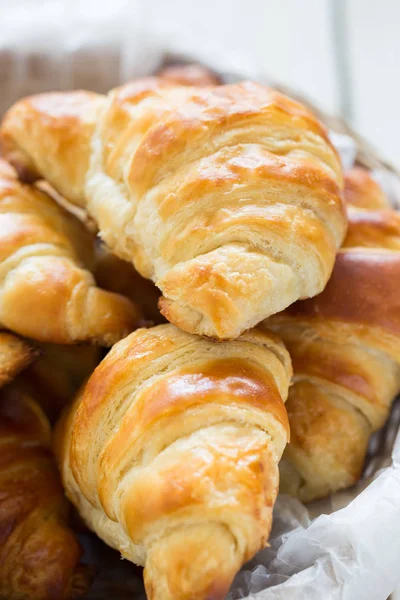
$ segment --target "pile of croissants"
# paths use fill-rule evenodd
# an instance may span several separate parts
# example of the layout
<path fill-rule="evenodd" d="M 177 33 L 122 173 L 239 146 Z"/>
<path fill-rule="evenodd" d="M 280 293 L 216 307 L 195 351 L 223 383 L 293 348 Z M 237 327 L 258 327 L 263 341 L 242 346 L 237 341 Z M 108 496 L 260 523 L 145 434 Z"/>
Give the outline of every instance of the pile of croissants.
<path fill-rule="evenodd" d="M 82 551 L 71 524 L 69 499 L 83 523 L 125 558 L 143 567 L 148 600 L 224 600 L 239 568 L 267 543 L 278 490 L 308 502 L 354 484 L 360 478 L 371 434 L 384 424 L 400 385 L 400 221 L 379 186 L 365 169 L 357 167 L 346 173 L 323 125 L 305 107 L 273 90 L 251 82 L 221 85 L 213 74 L 199 67 L 167 67 L 157 76 L 135 80 L 105 95 L 82 91 L 48 93 L 23 99 L 10 108 L 1 123 L 0 207 L 0 598 L 7 600 L 55 600 L 80 597 L 88 591 L 92 570 L 81 562 Z"/>

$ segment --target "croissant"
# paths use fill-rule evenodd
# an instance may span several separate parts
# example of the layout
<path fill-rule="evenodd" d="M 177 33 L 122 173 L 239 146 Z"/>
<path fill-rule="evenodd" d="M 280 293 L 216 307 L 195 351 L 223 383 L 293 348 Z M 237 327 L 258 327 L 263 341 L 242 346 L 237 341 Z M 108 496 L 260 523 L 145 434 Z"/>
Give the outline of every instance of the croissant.
<path fill-rule="evenodd" d="M 194 64 L 173 64 L 164 66 L 157 74 L 157 76 L 176 84 L 188 86 L 204 87 L 216 85 L 220 84 L 220 78 L 213 72 L 209 69 L 199 64 L 192 63 Z"/>
<path fill-rule="evenodd" d="M 278 486 L 278 462 L 286 444 L 289 431 L 284 404 L 291 374 L 290 358 L 282 343 L 274 336 L 253 330 L 234 341 L 217 343 L 185 333 L 169 324 L 137 331 L 115 345 L 90 378 L 82 394 L 56 428 L 56 453 L 67 494 L 86 522 L 106 543 L 120 551 L 122 556 L 145 567 L 144 577 L 149 600 L 224 600 L 235 574 L 242 564 L 267 543 Z"/>
<path fill-rule="evenodd" d="M 113 90 L 106 96 L 85 92 L 57 93 L 34 96 L 20 101 L 7 112 L 1 130 L 3 151 L 23 175 L 43 176 L 68 200 L 86 208 L 99 227 L 100 235 L 114 254 L 133 263 L 142 276 L 153 280 L 163 293 L 159 309 L 168 320 L 186 331 L 222 339 L 230 339 L 301 298 L 311 297 L 322 291 L 331 273 L 337 248 L 341 245 L 345 233 L 346 219 L 341 197 L 342 175 L 340 161 L 321 123 L 302 106 L 277 92 L 249 82 L 200 88 L 178 85 L 159 78 L 146 78 Z"/>
<path fill-rule="evenodd" d="M 388 416 L 393 399 L 400 390 L 400 297 L 398 291 L 400 272 L 400 215 L 391 209 L 371 210 L 372 206 L 384 206 L 382 189 L 364 172 L 362 182 L 349 198 L 349 229 L 343 248 L 338 254 L 332 276 L 324 292 L 315 298 L 296 303 L 284 312 L 266 321 L 263 326 L 279 334 L 288 348 L 293 362 L 294 378 L 287 405 L 291 431 L 291 441 L 281 462 L 281 491 L 297 496 L 304 501 L 310 501 L 354 484 L 361 476 L 370 435 L 383 425 Z M 353 182 L 355 173 L 350 173 L 345 179 Z M 367 208 L 362 209 L 364 198 Z"/>
<path fill-rule="evenodd" d="M 80 564 L 81 549 L 74 534 L 67 525 L 66 520 L 68 507 L 50 448 L 50 429 L 48 421 L 35 400 L 20 389 L 16 381 L 0 390 L 0 599 L 5 600 L 56 600 L 76 598 L 85 592 L 89 584 L 89 570 Z"/>
<path fill-rule="evenodd" d="M 0 161 L 0 322 L 1 326 L 20 334 L 40 341 L 66 344 L 85 340 L 110 345 L 134 329 L 139 313 L 135 306 L 125 298 L 97 288 L 91 274 L 80 265 L 74 234 L 81 229 L 78 223 L 71 225 L 72 217 L 65 212 L 45 194 L 29 186 L 23 186 L 17 181 L 15 172 L 4 161 Z"/>
<path fill-rule="evenodd" d="M 108 251 L 108 249 L 101 243 L 96 245 L 96 258 L 93 272 L 96 280 L 101 287 L 108 290 L 125 296 L 131 300 L 141 308 L 144 318 L 148 319 L 155 324 L 160 324 L 166 321 L 158 310 L 158 301 L 160 294 L 158 288 L 149 280 L 142 277 L 134 268 L 131 263 L 121 259 Z"/>
<path fill-rule="evenodd" d="M 90 376 L 102 358 L 102 349 L 93 345 L 66 345 L 40 344 L 41 355 L 22 375 L 24 386 L 28 393 L 35 395 L 46 415 L 52 423 L 57 419 L 65 406 L 73 400 L 78 390 L 86 379 Z"/>
<path fill-rule="evenodd" d="M 14 335 L 7 332 L 0 332 L 0 387 L 2 387 L 13 379 L 18 373 L 26 368 L 37 356 L 37 350 L 31 347 L 28 343 Z"/>
<path fill-rule="evenodd" d="M 371 176 L 368 170 L 362 167 L 355 167 L 346 172 L 345 177 L 345 183 L 344 196 L 347 208 L 350 207 L 360 208 L 368 210 L 377 209 L 390 208 L 390 204 L 385 194 L 380 186 Z"/>

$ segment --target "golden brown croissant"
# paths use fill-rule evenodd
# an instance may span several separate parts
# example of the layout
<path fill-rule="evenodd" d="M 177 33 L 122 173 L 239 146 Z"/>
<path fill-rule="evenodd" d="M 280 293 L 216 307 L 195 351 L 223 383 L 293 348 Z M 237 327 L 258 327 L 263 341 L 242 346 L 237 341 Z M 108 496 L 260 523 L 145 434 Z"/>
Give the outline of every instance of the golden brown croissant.
<path fill-rule="evenodd" d="M 390 208 L 390 204 L 385 194 L 377 182 L 374 180 L 366 169 L 362 167 L 354 167 L 345 173 L 345 186 L 344 195 L 347 206 L 358 207 L 364 209 L 375 209 Z"/>
<path fill-rule="evenodd" d="M 30 346 L 27 342 L 8 332 L 0 332 L 0 388 L 11 381 L 18 373 L 24 369 L 37 357 L 38 351 Z"/>
<path fill-rule="evenodd" d="M 336 250 L 343 241 L 346 221 L 341 199 L 342 177 L 340 162 L 323 126 L 302 106 L 277 92 L 249 82 L 202 88 L 180 86 L 158 78 L 146 78 L 124 86 L 103 96 L 85 92 L 57 93 L 34 96 L 20 101 L 9 110 L 3 122 L 1 132 L 4 153 L 23 171 L 43 176 L 67 199 L 85 207 L 98 224 L 101 236 L 113 253 L 133 263 L 141 275 L 154 281 L 163 293 L 160 303 L 161 311 L 168 320 L 187 331 L 229 340 L 298 299 L 313 296 L 323 289 L 332 271 Z"/>
<path fill-rule="evenodd" d="M 282 343 L 273 335 L 251 330 L 234 341 L 217 343 L 185 333 L 169 324 L 137 331 L 115 345 L 91 377 L 82 395 L 61 422 L 56 433 L 56 452 L 67 494 L 91 529 L 126 558 L 145 566 L 145 584 L 149 600 L 224 600 L 235 574 L 242 564 L 267 543 L 278 486 L 278 463 L 287 441 L 289 431 L 284 404 L 291 374 L 290 358 Z"/>
<path fill-rule="evenodd" d="M 306 502 L 354 484 L 360 477 L 371 433 L 381 427 L 387 418 L 393 399 L 400 389 L 400 296 L 398 292 L 398 282 L 400 275 L 400 215 L 391 209 L 377 210 L 350 208 L 349 213 L 349 231 L 343 248 L 338 254 L 332 276 L 323 293 L 315 298 L 296 303 L 284 312 L 266 321 L 265 325 L 281 336 L 290 352 L 293 363 L 294 377 L 287 404 L 291 433 L 291 441 L 281 462 L 281 491 L 296 495 Z M 383 193 L 368 175 L 363 174 L 363 184 L 357 188 L 358 197 L 348 200 L 351 205 L 361 207 L 365 196 L 367 207 L 378 205 Z M 369 194 L 375 186 L 379 192 L 376 196 Z"/>
<path fill-rule="evenodd" d="M 217 85 L 220 83 L 220 78 L 209 69 L 199 64 L 194 63 L 192 64 L 174 64 L 163 67 L 157 74 L 157 76 L 176 84 L 190 86 L 203 87 Z"/>
<path fill-rule="evenodd" d="M 50 446 L 50 430 L 49 423 L 36 402 L 23 391 L 16 381 L 0 391 L 0 600 L 56 600 L 76 598 L 86 591 L 88 584 L 88 573 L 85 567 L 79 565 L 81 550 L 76 538 L 66 522 L 68 508 Z"/>
<path fill-rule="evenodd" d="M 15 173 L 4 161 L 0 161 L 0 322 L 2 326 L 21 334 L 40 341 L 60 343 L 70 343 L 85 340 L 110 345 L 132 330 L 138 318 L 138 312 L 135 306 L 125 298 L 97 288 L 91 274 L 81 266 L 74 234 L 78 231 L 78 224 L 71 225 L 72 217 L 66 213 L 46 195 L 30 186 L 23 186 L 17 181 Z"/>
<path fill-rule="evenodd" d="M 390 204 L 383 190 L 365 169 L 357 167 L 352 169 L 345 174 L 345 193 L 344 197 L 349 218 L 347 234 L 343 244 L 345 248 L 357 247 L 382 248 L 400 251 L 399 216 L 397 212 L 390 208 Z"/>
<path fill-rule="evenodd" d="M 99 347 L 91 345 L 66 345 L 40 344 L 41 355 L 21 376 L 26 390 L 37 398 L 41 406 L 52 423 L 56 420 L 64 407 L 73 400 L 78 390 L 86 379 L 90 376 L 101 359 L 103 350 Z"/>
<path fill-rule="evenodd" d="M 165 322 L 165 318 L 161 314 L 158 308 L 158 301 L 160 293 L 157 287 L 149 280 L 142 277 L 134 268 L 131 263 L 121 259 L 108 251 L 104 244 L 101 243 L 96 246 L 96 258 L 93 272 L 96 280 L 101 287 L 108 290 L 125 296 L 139 306 L 143 313 L 145 319 L 151 320 L 153 324 L 160 324 Z"/>

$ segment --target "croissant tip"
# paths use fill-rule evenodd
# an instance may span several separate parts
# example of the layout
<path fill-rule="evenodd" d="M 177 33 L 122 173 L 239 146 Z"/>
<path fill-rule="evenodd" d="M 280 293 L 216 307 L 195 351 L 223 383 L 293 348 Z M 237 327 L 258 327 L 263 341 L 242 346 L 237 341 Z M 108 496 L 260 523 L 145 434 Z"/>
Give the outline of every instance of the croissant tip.
<path fill-rule="evenodd" d="M 83 596 L 86 594 L 96 574 L 96 568 L 92 565 L 87 565 L 81 564 L 77 566 L 75 571 L 71 578 L 69 598 L 72 600 L 74 600 Z"/>
<path fill-rule="evenodd" d="M 0 154 L 5 162 L 10 166 L 10 177 L 18 180 L 24 183 L 33 183 L 39 179 L 39 175 L 29 164 L 25 162 L 25 157 L 23 157 L 22 153 L 13 147 L 7 140 L 3 134 L 0 138 Z"/>

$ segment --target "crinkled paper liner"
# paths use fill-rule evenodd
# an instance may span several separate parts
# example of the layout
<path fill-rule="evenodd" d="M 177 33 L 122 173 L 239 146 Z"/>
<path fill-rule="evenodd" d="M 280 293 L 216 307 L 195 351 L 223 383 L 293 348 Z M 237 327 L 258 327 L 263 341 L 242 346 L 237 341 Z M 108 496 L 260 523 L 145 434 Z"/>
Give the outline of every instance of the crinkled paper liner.
<path fill-rule="evenodd" d="M 243 598 L 262 600 L 386 600 L 400 579 L 400 438 L 397 434 L 400 422 L 400 402 L 395 404 L 387 426 L 372 438 L 363 478 L 357 486 L 306 507 L 293 498 L 279 496 L 274 513 L 274 522 L 269 547 L 261 552 L 237 574 L 228 600 Z M 25 12 L 30 5 L 18 1 L 0 22 L 0 77 L 2 88 L 0 98 L 0 113 L 19 97 L 44 90 L 76 88 L 80 87 L 103 91 L 134 76 L 151 72 L 166 59 L 176 61 L 178 56 L 166 55 L 162 40 L 149 34 L 138 25 L 140 19 L 136 3 L 115 0 L 111 3 L 96 4 L 96 10 L 81 11 L 76 19 L 56 2 L 35 2 L 35 9 L 26 20 Z M 97 575 L 87 597 L 91 600 L 145 600 L 140 569 L 121 558 L 89 532 L 81 535 L 85 551 L 85 561 L 98 566 Z M 395 207 L 400 207 L 400 180 L 395 170 L 377 155 L 369 145 L 340 120 L 326 115 L 313 107 L 331 130 L 332 139 L 341 154 L 346 169 L 356 162 L 372 169 L 376 178 L 385 188 Z M 225 60 L 220 53 L 211 56 L 210 50 L 199 58 L 214 67 L 225 82 L 247 77 L 265 82 L 265 77 L 258 76 L 253 67 L 237 67 L 232 58 Z M 129 20 L 124 12 L 129 4 Z M 235 75 L 235 65 L 242 77 Z"/>

